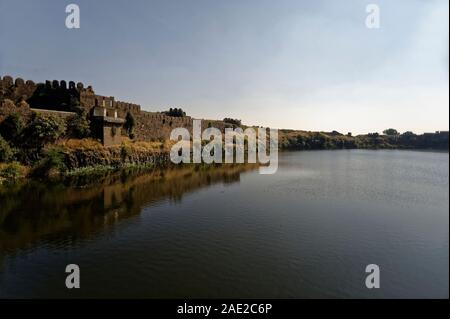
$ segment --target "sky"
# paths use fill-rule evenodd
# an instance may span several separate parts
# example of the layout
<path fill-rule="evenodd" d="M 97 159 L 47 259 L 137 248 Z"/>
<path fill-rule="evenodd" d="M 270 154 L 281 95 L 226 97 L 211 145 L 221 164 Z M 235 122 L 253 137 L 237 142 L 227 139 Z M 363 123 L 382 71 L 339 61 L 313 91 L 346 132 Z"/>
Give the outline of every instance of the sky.
<path fill-rule="evenodd" d="M 242 119 L 244 124 L 293 129 L 360 133 L 379 132 L 392 127 L 402 132 L 410 130 L 417 133 L 449 130 L 449 0 L 347 0 L 343 1 L 327 0 L 160 0 L 95 0 L 0 0 L 0 76 L 8 75 L 38 82 L 54 79 L 81 82 L 92 86 L 97 94 L 115 97 L 119 100 L 140 104 L 145 111 L 161 111 L 173 107 L 181 107 L 194 118 L 220 119 L 227 117 Z M 65 7 L 72 2 L 80 6 L 81 29 L 67 29 Z M 380 7 L 380 29 L 366 28 L 366 4 L 375 3 Z"/>

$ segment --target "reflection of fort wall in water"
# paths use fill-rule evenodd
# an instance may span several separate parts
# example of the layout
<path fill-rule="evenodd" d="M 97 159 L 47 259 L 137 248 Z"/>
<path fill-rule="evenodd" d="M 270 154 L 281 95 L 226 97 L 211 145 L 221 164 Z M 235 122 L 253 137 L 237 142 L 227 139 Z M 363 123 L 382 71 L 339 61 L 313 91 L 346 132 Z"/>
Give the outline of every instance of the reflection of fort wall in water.
<path fill-rule="evenodd" d="M 16 249 L 25 247 L 56 234 L 65 233 L 66 237 L 73 241 L 91 236 L 95 236 L 95 232 L 110 226 L 123 219 L 138 215 L 145 207 L 150 206 L 162 200 L 181 201 L 184 194 L 217 183 L 232 183 L 239 182 L 241 173 L 254 169 L 256 165 L 244 164 L 231 164 L 216 167 L 187 165 L 181 167 L 168 169 L 156 169 L 146 173 L 138 172 L 120 172 L 97 179 L 96 183 L 81 187 L 78 185 L 79 181 L 73 180 L 44 185 L 36 182 L 28 182 L 22 185 L 11 186 L 0 188 L 0 255 L 7 253 L 13 253 Z"/>

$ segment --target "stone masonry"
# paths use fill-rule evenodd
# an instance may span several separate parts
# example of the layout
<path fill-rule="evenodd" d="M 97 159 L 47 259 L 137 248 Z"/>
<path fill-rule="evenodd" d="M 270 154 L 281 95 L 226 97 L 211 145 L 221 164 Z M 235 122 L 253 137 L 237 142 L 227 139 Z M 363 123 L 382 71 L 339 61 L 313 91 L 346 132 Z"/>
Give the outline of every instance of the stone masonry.
<path fill-rule="evenodd" d="M 104 129 L 100 136 L 105 145 L 119 143 L 117 129 L 120 133 L 123 120 L 128 112 L 132 113 L 136 123 L 134 131 L 136 140 L 145 141 L 155 141 L 169 139 L 171 130 L 177 127 L 183 127 L 192 130 L 192 118 L 188 116 L 180 117 L 173 117 L 161 112 L 154 112 L 142 111 L 140 105 L 126 102 L 118 101 L 112 96 L 105 96 L 96 94 L 91 85 L 86 87 L 82 82 L 76 83 L 72 81 L 47 81 L 43 83 L 36 83 L 18 78 L 14 79 L 10 76 L 0 77 L 0 120 L 12 112 L 25 112 L 21 109 L 14 109 L 7 100 L 11 100 L 16 105 L 29 103 L 31 108 L 37 109 L 44 108 L 39 105 L 33 105 L 35 91 L 46 89 L 58 93 L 58 98 L 62 97 L 62 101 L 68 100 L 72 97 L 76 98 L 80 107 L 84 108 L 89 114 L 94 115 L 94 110 L 97 110 L 97 118 L 98 121 L 98 112 L 105 112 L 100 110 L 105 110 L 109 113 L 101 120 L 104 125 Z M 223 132 L 225 128 L 231 126 L 221 121 L 207 120 L 202 120 L 202 129 L 211 126 L 218 128 Z M 72 111 L 64 104 L 52 106 L 51 109 L 62 111 Z"/>

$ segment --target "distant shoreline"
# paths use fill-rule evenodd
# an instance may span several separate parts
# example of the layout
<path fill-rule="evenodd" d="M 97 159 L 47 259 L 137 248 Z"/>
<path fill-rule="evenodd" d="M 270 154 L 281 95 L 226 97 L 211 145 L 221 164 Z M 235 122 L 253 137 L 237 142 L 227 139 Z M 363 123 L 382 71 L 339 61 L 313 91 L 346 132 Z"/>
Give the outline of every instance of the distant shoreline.
<path fill-rule="evenodd" d="M 66 178 L 93 178 L 119 172 L 139 172 L 143 173 L 157 169 L 168 169 L 177 165 L 170 163 L 168 152 L 159 152 L 154 154 L 154 162 L 122 162 L 118 161 L 113 164 L 94 164 L 83 166 L 72 167 L 71 169 L 61 170 L 57 168 L 53 168 L 41 175 L 32 172 L 37 169 L 36 167 L 20 165 L 19 163 L 9 163 L 11 164 L 0 163 L 0 186 L 3 184 L 23 180 L 37 180 L 41 179 L 50 180 L 58 180 Z M 281 149 L 280 153 L 314 152 L 329 151 L 404 151 L 419 152 L 442 153 L 449 153 L 449 149 L 423 149 L 389 148 L 355 148 L 351 149 L 313 149 L 307 150 Z M 230 164 L 221 163 L 217 164 L 184 164 L 178 165 L 181 167 L 193 165 L 208 167 L 230 165 L 230 166 L 241 165 L 257 165 L 255 164 Z M 2 173 L 9 167 L 13 166 L 13 172 L 9 176 Z"/>

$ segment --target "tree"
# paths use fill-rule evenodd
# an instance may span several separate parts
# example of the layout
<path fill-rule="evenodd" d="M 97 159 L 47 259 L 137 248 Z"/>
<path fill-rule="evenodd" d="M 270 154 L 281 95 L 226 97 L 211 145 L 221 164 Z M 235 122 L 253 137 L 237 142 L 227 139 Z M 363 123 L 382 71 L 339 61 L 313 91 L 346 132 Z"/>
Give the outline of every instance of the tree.
<path fill-rule="evenodd" d="M 58 174 L 62 171 L 66 170 L 66 166 L 64 162 L 64 153 L 59 147 L 51 146 L 43 152 L 43 157 L 33 169 L 31 173 L 32 176 L 43 177 L 47 177 L 54 174 Z"/>
<path fill-rule="evenodd" d="M 180 108 L 170 108 L 169 111 L 162 112 L 165 114 L 172 117 L 182 117 L 186 116 L 186 112 L 185 112 Z"/>
<path fill-rule="evenodd" d="M 135 120 L 131 112 L 128 112 L 125 119 L 124 127 L 126 130 L 130 138 L 133 138 L 134 136 L 134 135 L 133 131 L 135 126 Z"/>
<path fill-rule="evenodd" d="M 417 140 L 417 135 L 410 131 L 407 131 L 402 134 L 401 134 L 399 138 L 401 143 L 405 145 L 406 146 L 412 146 Z"/>
<path fill-rule="evenodd" d="M 223 121 L 223 122 L 231 124 L 238 126 L 241 126 L 241 120 L 237 119 L 228 118 L 224 118 Z"/>
<path fill-rule="evenodd" d="M 21 115 L 19 113 L 15 113 L 10 115 L 0 123 L 0 134 L 5 140 L 14 142 L 20 134 L 22 131 L 24 127 L 24 122 Z"/>
<path fill-rule="evenodd" d="M 12 149 L 6 140 L 0 135 L 0 162 L 8 162 L 12 160 L 14 155 L 14 153 Z"/>
<path fill-rule="evenodd" d="M 396 129 L 390 128 L 385 130 L 384 129 L 383 134 L 390 136 L 398 136 L 399 134 L 399 133 Z"/>
<path fill-rule="evenodd" d="M 86 111 L 82 111 L 69 119 L 67 127 L 67 130 L 70 136 L 73 136 L 77 138 L 85 138 L 89 136 L 91 132 L 90 129 L 90 124 L 87 118 L 87 116 Z"/>
<path fill-rule="evenodd" d="M 52 116 L 42 116 L 38 115 L 22 132 L 22 138 L 25 145 L 31 148 L 36 148 L 40 151 L 46 144 L 54 142 L 62 136 L 63 136 L 66 131 L 66 124 L 63 120 L 58 117 Z"/>

